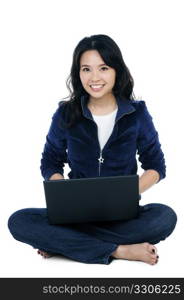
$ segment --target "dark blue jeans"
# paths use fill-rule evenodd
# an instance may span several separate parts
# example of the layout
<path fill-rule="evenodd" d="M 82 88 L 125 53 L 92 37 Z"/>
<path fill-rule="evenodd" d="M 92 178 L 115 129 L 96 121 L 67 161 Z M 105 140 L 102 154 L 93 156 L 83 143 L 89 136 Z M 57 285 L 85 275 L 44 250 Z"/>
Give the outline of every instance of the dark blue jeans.
<path fill-rule="evenodd" d="M 177 221 L 177 217 L 174 211 L 168 206 L 161 204 L 149 204 L 139 207 L 139 214 L 138 218 L 126 221 L 100 222 L 92 223 L 65 225 L 50 225 L 47 216 L 47 210 L 44 208 L 32 208 L 22 209 L 12 214 L 8 221 L 8 226 L 11 233 L 16 240 L 26 243 L 34 247 L 44 251 L 59 254 L 61 254 L 74 260 L 86 263 L 92 263 L 109 264 L 113 258 L 111 255 L 118 245 L 134 244 L 137 243 L 147 242 L 154 244 L 158 243 L 170 235 L 174 229 Z"/>

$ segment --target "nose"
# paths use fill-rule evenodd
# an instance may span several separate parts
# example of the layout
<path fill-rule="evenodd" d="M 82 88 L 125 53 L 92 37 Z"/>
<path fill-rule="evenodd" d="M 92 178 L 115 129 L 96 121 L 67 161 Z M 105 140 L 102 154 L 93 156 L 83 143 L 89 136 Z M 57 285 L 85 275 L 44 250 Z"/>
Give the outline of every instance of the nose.
<path fill-rule="evenodd" d="M 97 70 L 93 70 L 91 73 L 91 78 L 90 78 L 92 82 L 95 82 L 99 80 L 100 79 L 99 74 L 99 72 Z"/>

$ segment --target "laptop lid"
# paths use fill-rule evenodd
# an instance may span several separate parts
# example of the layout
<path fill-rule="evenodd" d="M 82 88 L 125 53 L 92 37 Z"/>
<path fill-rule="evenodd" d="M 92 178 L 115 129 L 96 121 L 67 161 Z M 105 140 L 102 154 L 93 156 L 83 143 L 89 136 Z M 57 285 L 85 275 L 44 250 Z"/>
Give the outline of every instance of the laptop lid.
<path fill-rule="evenodd" d="M 46 201 L 49 220 L 50 224 L 56 224 L 75 223 L 108 221 L 123 220 L 127 220 L 137 217 L 139 202 L 138 175 L 130 175 L 128 176 L 98 177 L 94 178 L 66 179 L 57 180 L 43 181 Z"/>

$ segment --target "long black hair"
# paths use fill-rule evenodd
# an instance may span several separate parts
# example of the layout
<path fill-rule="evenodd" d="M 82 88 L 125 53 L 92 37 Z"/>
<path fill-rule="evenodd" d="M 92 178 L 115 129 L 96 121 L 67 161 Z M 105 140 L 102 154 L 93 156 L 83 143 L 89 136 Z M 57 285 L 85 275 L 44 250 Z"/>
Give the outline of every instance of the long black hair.
<path fill-rule="evenodd" d="M 129 70 L 126 65 L 123 59 L 122 54 L 118 46 L 113 39 L 106 35 L 98 34 L 83 38 L 77 45 L 73 53 L 73 60 L 70 74 L 66 81 L 66 84 L 69 91 L 69 96 L 63 99 L 70 99 L 67 101 L 65 101 L 66 111 L 67 118 L 65 118 L 66 123 L 68 128 L 69 127 L 73 126 L 77 121 L 81 119 L 82 114 L 81 103 L 81 96 L 88 97 L 89 95 L 85 90 L 82 85 L 79 74 L 80 70 L 80 60 L 81 56 L 85 51 L 92 50 L 97 50 L 102 58 L 106 65 L 115 69 L 116 73 L 116 78 L 114 86 L 112 90 L 114 96 L 117 96 L 131 100 L 135 98 L 133 91 L 134 82 Z M 61 100 L 60 104 L 64 102 Z"/>

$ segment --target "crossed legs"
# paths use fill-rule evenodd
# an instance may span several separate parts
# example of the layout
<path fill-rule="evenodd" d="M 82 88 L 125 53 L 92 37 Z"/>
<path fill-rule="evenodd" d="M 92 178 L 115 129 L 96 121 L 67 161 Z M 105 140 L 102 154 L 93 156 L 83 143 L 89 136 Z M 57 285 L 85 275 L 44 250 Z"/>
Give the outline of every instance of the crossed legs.
<path fill-rule="evenodd" d="M 65 225 L 49 225 L 46 210 L 42 208 L 25 209 L 15 212 L 9 219 L 8 226 L 14 238 L 22 242 L 29 244 L 38 249 L 38 253 L 44 257 L 48 257 L 53 253 L 60 254 L 78 261 L 89 263 L 98 263 L 109 264 L 113 258 L 119 259 L 138 260 L 151 264 L 155 264 L 158 260 L 157 248 L 153 246 L 163 240 L 171 234 L 176 224 L 177 218 L 175 212 L 168 206 L 160 204 L 149 204 L 144 206 L 140 206 L 140 212 L 138 218 L 127 221 L 105 222 Z"/>

